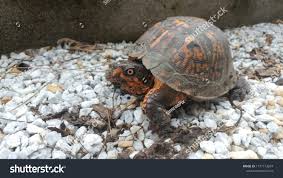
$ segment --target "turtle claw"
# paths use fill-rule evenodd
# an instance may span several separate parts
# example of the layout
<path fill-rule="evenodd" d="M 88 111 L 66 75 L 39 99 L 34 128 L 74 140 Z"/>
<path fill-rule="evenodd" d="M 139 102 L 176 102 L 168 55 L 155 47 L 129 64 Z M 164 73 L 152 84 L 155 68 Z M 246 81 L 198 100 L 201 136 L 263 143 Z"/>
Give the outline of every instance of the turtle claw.
<path fill-rule="evenodd" d="M 235 87 L 229 91 L 229 99 L 232 101 L 236 100 L 241 101 L 243 101 L 245 98 L 247 94 L 249 94 L 251 89 L 249 84 L 248 84 L 247 80 L 242 77 L 236 82 L 236 83 Z"/>

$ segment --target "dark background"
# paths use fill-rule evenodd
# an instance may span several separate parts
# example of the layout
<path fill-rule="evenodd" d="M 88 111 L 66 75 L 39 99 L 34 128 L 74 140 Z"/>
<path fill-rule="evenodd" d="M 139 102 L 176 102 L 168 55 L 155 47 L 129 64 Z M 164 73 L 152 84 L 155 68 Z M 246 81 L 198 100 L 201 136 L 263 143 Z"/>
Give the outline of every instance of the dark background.
<path fill-rule="evenodd" d="M 219 27 L 224 28 L 255 24 L 261 22 L 269 22 L 283 17 L 283 0 L 112 0 L 106 5 L 100 0 L 0 0 L 0 54 L 31 48 L 38 48 L 43 46 L 52 45 L 60 38 L 67 37 L 82 41 L 91 42 L 118 42 L 123 40 L 130 41 L 134 41 L 149 27 L 158 21 L 164 19 L 169 16 L 174 16 L 181 15 L 202 17 L 208 19 L 212 15 L 216 14 L 220 7 L 226 7 L 229 11 L 215 24 Z"/>

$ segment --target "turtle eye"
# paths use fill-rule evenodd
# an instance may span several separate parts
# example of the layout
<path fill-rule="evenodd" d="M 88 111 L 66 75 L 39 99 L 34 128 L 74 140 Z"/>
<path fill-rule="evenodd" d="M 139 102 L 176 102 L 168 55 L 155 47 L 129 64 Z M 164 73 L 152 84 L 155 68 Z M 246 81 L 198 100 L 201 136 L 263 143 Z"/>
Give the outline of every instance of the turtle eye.
<path fill-rule="evenodd" d="M 131 68 L 126 70 L 126 74 L 130 76 L 134 75 L 134 70 L 135 69 Z"/>

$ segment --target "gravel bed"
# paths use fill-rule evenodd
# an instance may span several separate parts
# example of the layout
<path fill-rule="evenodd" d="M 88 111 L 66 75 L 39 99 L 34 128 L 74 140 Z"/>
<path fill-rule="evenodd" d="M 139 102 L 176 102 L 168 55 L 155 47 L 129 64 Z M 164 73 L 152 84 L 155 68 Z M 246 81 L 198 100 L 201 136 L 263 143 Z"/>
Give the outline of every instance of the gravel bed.
<path fill-rule="evenodd" d="M 1 79 L 0 84 L 0 159 L 35 159 L 39 158 L 48 159 L 103 159 L 134 158 L 136 154 L 149 148 L 159 140 L 159 136 L 148 129 L 149 120 L 143 113 L 134 96 L 123 94 L 117 89 L 114 93 L 114 88 L 105 78 L 105 72 L 112 61 L 127 60 L 127 54 L 135 46 L 131 43 L 101 44 L 101 48 L 90 53 L 70 51 L 68 46 L 58 46 L 29 50 L 19 53 L 12 53 L 8 56 L 1 55 L 0 64 Z M 237 70 L 249 80 L 252 91 L 243 102 L 236 102 L 244 109 L 243 118 L 238 127 L 228 132 L 216 132 L 210 137 L 200 142 L 198 149 L 184 156 L 189 159 L 278 159 L 283 158 L 283 85 L 283 81 L 281 77 L 283 57 L 283 25 L 263 23 L 248 27 L 237 28 L 225 31 L 229 39 L 234 58 L 234 63 Z M 197 126 L 203 129 L 217 129 L 222 122 L 227 126 L 232 126 L 240 116 L 240 112 L 234 109 L 226 99 L 214 101 L 209 108 L 202 103 L 192 102 L 181 107 L 177 112 L 177 116 L 172 119 L 171 126 L 176 127 L 188 127 Z M 165 141 L 173 148 L 173 155 L 182 152 L 188 145 L 176 142 L 169 138 Z M 164 157 L 171 158 L 171 153 L 165 153 Z"/>

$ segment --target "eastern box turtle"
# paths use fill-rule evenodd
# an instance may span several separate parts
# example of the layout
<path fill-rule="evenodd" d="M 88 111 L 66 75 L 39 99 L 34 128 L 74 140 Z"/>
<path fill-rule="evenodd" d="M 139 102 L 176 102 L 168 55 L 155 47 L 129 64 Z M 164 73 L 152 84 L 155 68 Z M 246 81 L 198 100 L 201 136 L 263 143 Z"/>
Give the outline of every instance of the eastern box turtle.
<path fill-rule="evenodd" d="M 156 24 L 141 36 L 136 42 L 139 47 L 129 54 L 129 60 L 118 62 L 111 64 L 106 78 L 115 86 L 120 87 L 122 91 L 135 95 L 145 95 L 142 104 L 143 111 L 151 120 L 151 124 L 159 127 L 169 122 L 171 115 L 166 111 L 180 102 L 189 99 L 200 101 L 211 100 L 230 92 L 234 98 L 238 95 L 242 100 L 247 92 L 248 94 L 247 83 L 243 78 L 239 78 L 234 68 L 229 45 L 224 33 L 214 25 L 210 24 L 201 33 L 198 29 L 208 22 L 200 18 L 179 16 L 181 17 L 170 17 L 163 21 Z"/>

